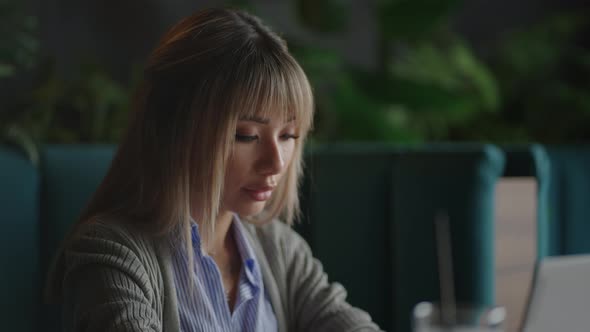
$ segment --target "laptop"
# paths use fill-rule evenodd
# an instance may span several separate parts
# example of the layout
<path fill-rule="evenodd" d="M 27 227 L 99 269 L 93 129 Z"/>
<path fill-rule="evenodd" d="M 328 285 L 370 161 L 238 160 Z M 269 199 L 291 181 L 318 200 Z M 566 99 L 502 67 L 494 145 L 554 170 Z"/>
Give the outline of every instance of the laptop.
<path fill-rule="evenodd" d="M 521 327 L 521 332 L 590 332 L 590 255 L 571 255 L 567 256 L 546 257 L 536 264 L 533 281 L 524 318 Z"/>

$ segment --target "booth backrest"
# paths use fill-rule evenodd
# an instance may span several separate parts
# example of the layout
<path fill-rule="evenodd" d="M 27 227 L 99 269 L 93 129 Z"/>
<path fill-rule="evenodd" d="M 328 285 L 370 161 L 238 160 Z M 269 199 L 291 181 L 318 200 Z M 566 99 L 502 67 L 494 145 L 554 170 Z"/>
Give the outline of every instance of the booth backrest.
<path fill-rule="evenodd" d="M 307 155 L 307 170 L 303 188 L 303 231 L 318 258 L 322 261 L 332 280 L 342 283 L 348 291 L 350 302 L 368 311 L 383 329 L 390 331 L 408 331 L 410 327 L 410 310 L 418 301 L 439 299 L 434 230 L 434 218 L 437 213 L 448 213 L 454 244 L 455 277 L 458 299 L 465 302 L 492 304 L 494 300 L 494 241 L 493 213 L 495 184 L 503 170 L 504 158 L 499 149 L 489 145 L 434 145 L 411 148 L 402 147 L 353 145 L 328 145 L 311 150 Z"/>
<path fill-rule="evenodd" d="M 43 235 L 40 240 L 42 277 L 46 276 L 53 257 L 60 243 L 87 203 L 105 175 L 114 154 L 114 147 L 109 145 L 51 145 L 42 150 L 40 168 L 41 176 L 41 196 L 39 227 Z M 45 326 L 53 326 L 52 331 L 60 331 L 60 317 L 59 308 L 41 304 L 41 320 Z"/>
<path fill-rule="evenodd" d="M 590 243 L 588 239 L 590 235 L 590 205 L 587 200 L 590 195 L 590 146 L 545 146 L 537 144 L 502 147 L 508 159 L 505 176 L 527 176 L 536 178 L 537 186 L 537 256 L 540 259 L 547 256 L 590 253 Z"/>
<path fill-rule="evenodd" d="M 357 144 L 317 146 L 308 150 L 305 158 L 307 166 L 302 189 L 303 220 L 296 228 L 308 240 L 315 254 L 322 262 L 331 280 L 342 283 L 348 290 L 350 303 L 369 311 L 382 328 L 389 331 L 408 331 L 410 327 L 410 310 L 417 301 L 438 299 L 438 280 L 433 225 L 435 215 L 440 212 L 448 213 L 454 243 L 455 281 L 459 301 L 493 304 L 494 283 L 493 274 L 493 191 L 504 162 L 500 151 L 491 145 L 438 145 L 413 148 Z M 59 331 L 59 313 L 57 308 L 40 305 L 42 284 L 52 257 L 65 235 L 91 197 L 107 171 L 114 154 L 114 146 L 70 146 L 56 145 L 43 148 L 39 169 L 35 168 L 17 153 L 4 149 L 0 151 L 0 197 L 3 209 L 2 273 L 0 279 L 4 296 L 0 301 L 6 330 L 34 331 L 42 326 L 44 331 Z"/>
<path fill-rule="evenodd" d="M 419 150 L 408 151 L 400 155 L 394 167 L 392 208 L 393 222 L 394 279 L 396 323 L 396 331 L 409 331 L 411 312 L 416 303 L 422 301 L 440 301 L 440 296 L 435 229 L 435 219 L 438 215 L 447 216 L 452 240 L 452 258 L 457 302 L 490 305 L 495 303 L 494 270 L 494 200 L 495 186 L 504 169 L 504 156 L 498 148 L 490 145 L 442 145 Z"/>
<path fill-rule="evenodd" d="M 309 151 L 306 157 L 307 167 L 302 193 L 302 205 L 304 233 L 316 257 L 321 261 L 331 280 L 342 283 L 348 292 L 351 303 L 368 311 L 376 322 L 387 331 L 391 331 L 393 319 L 393 269 L 391 231 L 393 225 L 390 206 L 391 202 L 391 179 L 396 150 L 389 148 L 368 149 L 364 147 L 346 146 L 328 146 Z"/>
<path fill-rule="evenodd" d="M 547 241 L 547 255 L 561 255 L 590 253 L 590 158 L 590 147 L 568 147 L 550 146 L 545 148 L 551 165 L 547 191 L 547 215 L 545 219 L 539 219 L 539 221 L 547 224 L 538 226 L 548 229 L 540 241 Z"/>
<path fill-rule="evenodd" d="M 39 318 L 38 304 L 40 296 L 39 238 L 40 240 L 38 203 L 39 197 L 39 174 L 32 164 L 20 154 L 8 149 L 0 147 L 0 197 L 1 215 L 0 219 L 2 230 L 0 234 L 0 292 L 2 296 L 0 300 L 0 309 L 2 321 L 2 330 L 9 331 L 36 331 Z"/>

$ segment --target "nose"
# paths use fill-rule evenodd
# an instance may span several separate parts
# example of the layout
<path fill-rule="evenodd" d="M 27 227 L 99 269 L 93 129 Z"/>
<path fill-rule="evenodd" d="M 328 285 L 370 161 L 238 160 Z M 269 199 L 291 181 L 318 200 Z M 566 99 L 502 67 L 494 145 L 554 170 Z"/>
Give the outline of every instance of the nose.
<path fill-rule="evenodd" d="M 282 170 L 284 166 L 284 161 L 280 145 L 276 140 L 268 140 L 261 148 L 261 149 L 256 168 L 259 174 L 267 176 L 279 174 Z"/>

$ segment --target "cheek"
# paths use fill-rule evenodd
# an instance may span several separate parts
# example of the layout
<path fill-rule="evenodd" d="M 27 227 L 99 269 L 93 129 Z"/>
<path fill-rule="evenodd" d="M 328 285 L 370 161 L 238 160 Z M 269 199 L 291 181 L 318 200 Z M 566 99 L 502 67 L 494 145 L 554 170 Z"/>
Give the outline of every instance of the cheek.
<path fill-rule="evenodd" d="M 245 184 L 248 179 L 248 175 L 252 167 L 251 152 L 245 147 L 233 147 L 232 156 L 228 162 L 224 178 L 225 179 L 224 188 L 226 193 L 230 195 L 238 188 Z"/>
<path fill-rule="evenodd" d="M 238 170 L 245 168 L 249 168 L 253 165 L 256 160 L 257 150 L 255 144 L 236 144 L 233 148 L 232 152 L 232 156 L 229 162 L 230 168 L 234 171 Z"/>
<path fill-rule="evenodd" d="M 295 152 L 296 148 L 296 144 L 294 142 L 290 142 L 290 143 L 285 145 L 283 148 L 282 154 L 284 162 L 284 164 L 283 173 L 289 167 L 293 159 Z"/>

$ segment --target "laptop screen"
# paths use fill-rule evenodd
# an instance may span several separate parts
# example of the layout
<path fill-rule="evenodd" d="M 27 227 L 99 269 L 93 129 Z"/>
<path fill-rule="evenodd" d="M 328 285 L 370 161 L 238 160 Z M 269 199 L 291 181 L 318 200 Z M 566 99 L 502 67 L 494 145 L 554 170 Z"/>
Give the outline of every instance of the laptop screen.
<path fill-rule="evenodd" d="M 528 305 L 523 323 L 523 332 L 554 332 L 558 331 L 577 332 L 585 332 L 590 331 L 590 255 L 572 255 L 565 256 L 548 257 L 537 263 L 536 269 Z"/>

